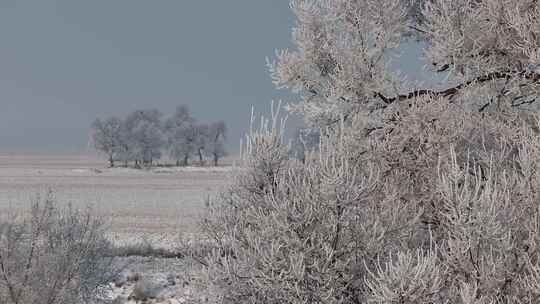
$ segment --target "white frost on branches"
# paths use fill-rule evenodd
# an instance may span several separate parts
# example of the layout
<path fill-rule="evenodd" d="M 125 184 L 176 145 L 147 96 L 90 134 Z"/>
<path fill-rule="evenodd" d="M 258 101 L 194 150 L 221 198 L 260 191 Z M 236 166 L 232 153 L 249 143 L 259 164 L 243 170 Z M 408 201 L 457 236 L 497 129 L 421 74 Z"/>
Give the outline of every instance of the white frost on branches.
<path fill-rule="evenodd" d="M 289 110 L 303 114 L 308 126 L 320 130 L 319 149 L 315 149 L 300 161 L 292 157 L 283 141 L 283 130 L 276 115 L 247 134 L 243 156 L 244 166 L 231 187 L 218 198 L 209 202 L 203 229 L 216 247 L 207 260 L 209 283 L 218 290 L 221 303 L 448 304 L 538 303 L 540 299 L 540 137 L 540 115 L 537 109 L 540 95 L 539 51 L 540 47 L 540 3 L 536 0 L 292 0 L 290 5 L 298 20 L 292 34 L 295 49 L 278 51 L 275 60 L 267 62 L 275 85 L 298 93 L 299 101 L 289 105 Z M 403 41 L 421 40 L 428 63 L 435 73 L 449 73 L 450 80 L 444 88 L 416 87 L 402 82 L 388 63 L 389 54 L 398 51 Z"/>

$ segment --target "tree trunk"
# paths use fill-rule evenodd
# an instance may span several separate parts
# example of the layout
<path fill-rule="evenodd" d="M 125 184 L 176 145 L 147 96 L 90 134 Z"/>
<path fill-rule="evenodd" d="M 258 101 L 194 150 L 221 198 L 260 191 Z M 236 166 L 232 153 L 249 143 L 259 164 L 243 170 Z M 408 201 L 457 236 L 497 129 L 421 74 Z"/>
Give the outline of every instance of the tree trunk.
<path fill-rule="evenodd" d="M 203 156 L 202 153 L 202 149 L 198 149 L 198 153 L 200 162 L 200 165 L 203 166 L 204 164 Z"/>
<path fill-rule="evenodd" d="M 109 165 L 112 169 L 114 166 L 114 161 L 113 156 L 111 153 L 109 156 Z"/>

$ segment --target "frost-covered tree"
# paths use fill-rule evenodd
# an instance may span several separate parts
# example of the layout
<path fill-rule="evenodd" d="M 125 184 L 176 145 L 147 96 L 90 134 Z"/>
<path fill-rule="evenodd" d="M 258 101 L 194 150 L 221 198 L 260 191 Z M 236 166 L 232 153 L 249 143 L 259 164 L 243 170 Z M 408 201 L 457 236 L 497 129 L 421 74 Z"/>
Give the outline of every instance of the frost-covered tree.
<path fill-rule="evenodd" d="M 130 153 L 133 157 L 137 165 L 144 164 L 152 165 L 153 161 L 161 157 L 161 149 L 164 143 L 163 128 L 161 120 L 162 115 L 157 109 L 149 109 L 145 110 L 138 110 L 131 113 L 124 122 L 125 131 L 127 132 L 127 141 L 130 148 Z"/>
<path fill-rule="evenodd" d="M 129 162 L 134 161 L 136 156 L 135 151 L 135 146 L 131 139 L 131 132 L 128 128 L 128 126 L 125 120 L 123 120 L 121 125 L 119 147 L 117 154 L 118 160 L 122 162 L 124 167 L 128 166 Z"/>
<path fill-rule="evenodd" d="M 167 145 L 170 157 L 176 160 L 176 165 L 179 166 L 181 162 L 185 166 L 187 165 L 190 157 L 193 153 L 195 149 L 196 132 L 195 127 L 196 120 L 191 115 L 189 109 L 185 104 L 177 107 L 174 115 L 165 122 L 165 130 L 167 138 Z"/>
<path fill-rule="evenodd" d="M 195 126 L 194 131 L 196 132 L 195 137 L 195 152 L 199 159 L 199 165 L 203 166 L 205 163 L 205 156 L 210 140 L 210 127 L 208 124 L 202 123 Z"/>
<path fill-rule="evenodd" d="M 92 125 L 92 141 L 94 146 L 97 150 L 106 154 L 108 158 L 109 164 L 110 167 L 114 167 L 115 163 L 114 162 L 117 156 L 121 149 L 122 133 L 122 120 L 116 117 L 112 117 L 103 121 L 100 119 L 96 119 Z"/>
<path fill-rule="evenodd" d="M 289 89 L 299 94 L 299 101 L 289 105 L 289 110 L 304 115 L 307 126 L 320 129 L 322 134 L 318 153 L 309 154 L 304 163 L 292 158 L 276 116 L 249 133 L 243 153 L 244 170 L 240 170 L 233 185 L 217 199 L 210 202 L 203 227 L 217 248 L 207 260 L 209 281 L 223 303 L 458 303 L 462 304 L 499 303 L 537 303 L 540 299 L 540 209 L 538 205 L 540 182 L 540 117 L 536 108 L 540 94 L 540 5 L 536 0 L 434 0 L 419 1 L 384 0 L 293 0 L 290 5 L 298 20 L 293 33 L 294 50 L 279 51 L 275 62 L 268 63 L 276 87 Z M 422 44 L 429 68 L 435 73 L 444 73 L 449 80 L 444 88 L 424 87 L 404 80 L 391 66 L 405 41 Z"/>
<path fill-rule="evenodd" d="M 204 157 L 211 144 L 210 134 L 212 125 L 201 123 L 197 123 L 196 119 L 192 117 L 187 106 L 183 105 L 177 107 L 175 114 L 165 122 L 165 127 L 167 138 L 167 144 L 169 151 L 171 157 L 176 160 L 176 164 L 177 166 L 181 164 L 187 166 L 191 157 L 193 156 L 198 157 L 200 165 L 204 165 Z"/>
<path fill-rule="evenodd" d="M 210 124 L 208 128 L 208 132 L 206 148 L 207 153 L 212 159 L 214 166 L 218 166 L 219 159 L 227 155 L 225 144 L 227 129 L 226 125 L 224 121 L 221 121 Z"/>
<path fill-rule="evenodd" d="M 357 112 L 378 114 L 395 105 L 420 96 L 449 98 L 455 100 L 473 88 L 485 88 L 492 96 L 476 107 L 485 110 L 496 105 L 499 99 L 507 99 L 509 106 L 520 107 L 529 104 L 531 94 L 537 92 L 539 76 L 534 69 L 540 59 L 538 48 L 538 1 L 476 1 L 470 0 L 448 1 L 427 1 L 421 12 L 422 24 L 409 17 L 407 6 L 396 0 L 377 1 L 292 1 L 292 8 L 298 18 L 298 25 L 294 30 L 293 38 L 298 50 L 278 52 L 277 61 L 269 64 L 275 85 L 299 92 L 303 100 L 292 108 L 306 115 L 306 119 L 316 125 L 326 125 Z M 434 90 L 427 88 L 409 91 L 410 84 L 404 82 L 389 68 L 388 57 L 395 50 L 399 50 L 405 32 L 409 32 L 411 28 L 416 30 L 418 38 L 426 42 L 425 55 L 436 71 L 449 73 L 454 84 L 443 90 Z"/>
<path fill-rule="evenodd" d="M 199 132 L 198 125 L 193 124 L 179 131 L 176 135 L 176 143 L 175 152 L 182 161 L 182 166 L 187 166 L 191 157 L 198 151 L 200 134 Z"/>
<path fill-rule="evenodd" d="M 187 105 L 181 105 L 176 108 L 174 115 L 165 121 L 165 131 L 173 131 L 177 129 L 181 129 L 187 126 L 191 125 L 195 123 L 195 118 L 193 118 Z"/>

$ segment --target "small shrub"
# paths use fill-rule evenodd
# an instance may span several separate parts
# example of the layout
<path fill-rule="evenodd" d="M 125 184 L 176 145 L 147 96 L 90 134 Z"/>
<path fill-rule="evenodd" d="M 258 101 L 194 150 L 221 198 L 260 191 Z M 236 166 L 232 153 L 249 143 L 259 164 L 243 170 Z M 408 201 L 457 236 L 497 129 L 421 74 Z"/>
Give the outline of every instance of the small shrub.
<path fill-rule="evenodd" d="M 70 207 L 58 208 L 51 191 L 44 198 L 37 197 L 33 203 L 30 212 L 21 218 L 10 219 L 0 227 L 0 302 L 8 304 L 68 304 L 99 301 L 104 291 L 102 287 L 116 275 L 120 268 L 113 266 L 113 259 L 105 256 L 110 249 L 109 243 L 105 238 L 105 227 L 103 222 L 92 215 L 90 211 L 80 212 Z"/>

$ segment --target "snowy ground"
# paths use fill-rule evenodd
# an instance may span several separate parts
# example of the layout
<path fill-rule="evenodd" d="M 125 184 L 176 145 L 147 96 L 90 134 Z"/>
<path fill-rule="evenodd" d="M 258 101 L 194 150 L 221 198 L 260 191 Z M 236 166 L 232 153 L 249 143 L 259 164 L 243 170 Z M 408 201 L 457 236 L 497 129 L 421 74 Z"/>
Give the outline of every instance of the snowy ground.
<path fill-rule="evenodd" d="M 25 210 L 37 193 L 43 193 L 49 188 L 53 189 L 58 203 L 72 203 L 78 207 L 84 208 L 89 205 L 101 216 L 109 221 L 111 225 L 110 239 L 121 247 L 148 241 L 152 246 L 173 249 L 176 245 L 180 234 L 188 238 L 197 238 L 196 221 L 202 210 L 205 198 L 209 195 L 214 195 L 230 181 L 234 170 L 231 166 L 212 168 L 189 167 L 185 168 L 155 168 L 151 170 L 140 170 L 125 168 L 107 169 L 103 160 L 91 155 L 48 155 L 0 154 L 0 219 Z M 164 285 L 159 288 L 159 299 L 147 303 L 193 303 L 196 296 L 194 289 L 193 266 L 189 261 L 173 259 L 151 259 L 134 257 L 128 272 L 135 273 L 145 281 Z M 111 283 L 114 288 L 111 296 L 120 298 L 116 303 L 140 303 L 134 300 L 128 300 L 138 282 L 129 281 L 117 286 Z"/>
<path fill-rule="evenodd" d="M 180 230 L 190 232 L 207 196 L 215 194 L 226 185 L 231 173 L 231 167 L 183 168 L 155 168 L 151 170 L 140 170 L 125 168 L 108 169 L 104 167 L 104 161 L 94 156 L 84 155 L 28 155 L 0 154 L 0 213 L 5 215 L 8 210 L 20 210 L 27 207 L 37 192 L 44 192 L 48 188 L 53 188 L 60 203 L 72 203 L 76 206 L 83 207 L 91 205 L 95 211 L 111 220 L 113 232 L 137 235 L 151 233 L 167 233 Z"/>
<path fill-rule="evenodd" d="M 129 265 L 120 276 L 107 286 L 106 298 L 115 300 L 114 304 L 120 303 L 125 304 L 151 303 L 158 304 L 201 303 L 206 303 L 209 297 L 208 293 L 204 291 L 205 289 L 199 275 L 197 275 L 200 265 L 189 259 L 162 259 L 140 258 L 130 258 L 119 261 L 119 263 L 129 263 Z"/>

